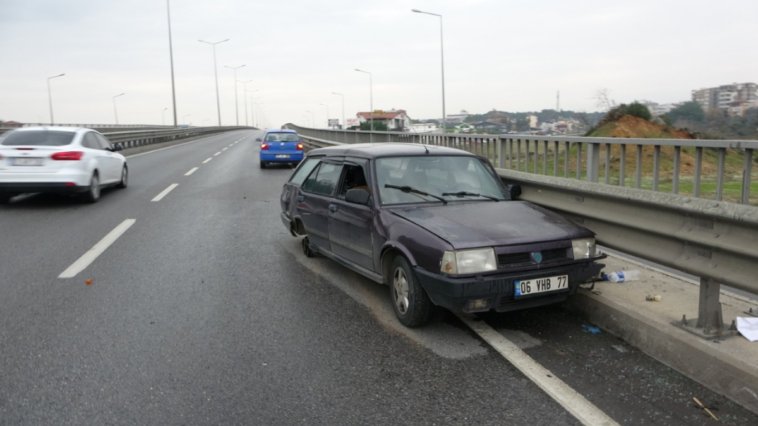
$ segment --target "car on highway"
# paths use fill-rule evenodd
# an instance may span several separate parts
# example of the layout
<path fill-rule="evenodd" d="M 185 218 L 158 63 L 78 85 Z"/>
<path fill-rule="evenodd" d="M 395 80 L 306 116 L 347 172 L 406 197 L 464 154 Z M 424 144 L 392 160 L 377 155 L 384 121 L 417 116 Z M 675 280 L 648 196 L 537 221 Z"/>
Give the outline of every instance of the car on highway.
<path fill-rule="evenodd" d="M 263 138 L 258 138 L 257 141 L 261 142 L 260 153 L 260 167 L 265 169 L 267 165 L 274 163 L 280 163 L 295 165 L 302 161 L 304 154 L 304 146 L 301 139 L 295 130 L 273 129 L 267 130 Z"/>
<path fill-rule="evenodd" d="M 93 129 L 68 127 L 24 127 L 0 135 L 0 203 L 8 203 L 11 198 L 22 193 L 51 192 L 80 194 L 84 200 L 94 203 L 100 198 L 101 189 L 110 186 L 125 188 L 128 183 L 128 166 L 125 157 L 118 153 L 122 148 L 118 145 L 113 146 L 106 137 Z"/>
<path fill-rule="evenodd" d="M 456 149 L 416 144 L 383 143 L 345 145 L 311 150 L 284 187 L 281 196 L 281 220 L 293 236 L 303 236 L 302 247 L 306 256 L 323 255 L 379 283 L 388 284 L 395 314 L 401 323 L 411 328 L 427 322 L 435 304 L 453 311 L 470 313 L 490 311 L 504 312 L 562 302 L 582 284 L 596 277 L 604 265 L 596 262 L 606 256 L 596 252 L 594 233 L 549 210 L 518 199 L 520 186 L 504 185 L 487 159 Z"/>

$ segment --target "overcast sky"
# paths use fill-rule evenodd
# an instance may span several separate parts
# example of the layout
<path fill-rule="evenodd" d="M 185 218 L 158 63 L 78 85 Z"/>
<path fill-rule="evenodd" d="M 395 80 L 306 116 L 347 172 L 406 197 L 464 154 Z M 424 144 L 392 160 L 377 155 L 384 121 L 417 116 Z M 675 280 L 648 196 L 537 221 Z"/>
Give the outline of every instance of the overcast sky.
<path fill-rule="evenodd" d="M 340 98 L 331 92 L 344 93 L 346 117 L 369 109 L 369 77 L 353 70 L 359 68 L 373 72 L 374 109 L 406 109 L 412 118 L 438 118 L 442 115 L 439 37 L 439 18 L 410 12 L 413 7 L 444 15 L 447 112 L 484 112 L 489 110 L 526 111 L 556 108 L 556 91 L 560 90 L 562 110 L 595 111 L 594 90 L 607 87 L 619 103 L 645 98 L 661 103 L 689 100 L 692 89 L 738 82 L 758 82 L 757 0 L 601 0 L 456 0 L 315 1 L 311 0 L 172 0 L 171 6 L 177 109 L 180 123 L 216 125 L 217 119 L 212 47 L 197 41 L 231 40 L 217 46 L 222 125 L 236 123 L 233 71 L 223 66 L 246 65 L 237 71 L 237 80 L 253 80 L 246 88 L 255 95 L 272 127 L 288 122 L 305 123 L 306 111 L 313 111 L 318 122 L 325 123 L 327 103 L 331 118 L 342 118 Z M 55 121 L 61 123 L 115 123 L 112 96 L 125 92 L 117 101 L 120 124 L 160 124 L 165 107 L 167 124 L 171 122 L 171 92 L 166 5 L 162 0 L 0 0 L 0 119 L 27 122 L 50 122 L 46 78 L 65 72 L 66 76 L 51 80 Z M 245 97 L 241 83 L 238 87 L 240 123 L 244 124 Z"/>

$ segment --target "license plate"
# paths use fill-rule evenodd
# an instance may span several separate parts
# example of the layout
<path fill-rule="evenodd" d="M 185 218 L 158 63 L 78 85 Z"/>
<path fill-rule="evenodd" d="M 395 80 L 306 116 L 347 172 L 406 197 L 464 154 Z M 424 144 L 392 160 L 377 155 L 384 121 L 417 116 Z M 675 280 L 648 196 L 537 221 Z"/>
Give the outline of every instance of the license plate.
<path fill-rule="evenodd" d="M 43 166 L 43 158 L 12 158 L 11 161 L 13 166 Z"/>
<path fill-rule="evenodd" d="M 276 158 L 281 158 L 283 159 L 290 158 L 290 155 L 276 155 L 275 159 Z"/>
<path fill-rule="evenodd" d="M 516 281 L 515 284 L 515 297 L 523 296 L 561 290 L 568 289 L 568 275 L 562 275 L 560 276 L 556 276 L 540 278 L 536 278 L 528 280 Z"/>

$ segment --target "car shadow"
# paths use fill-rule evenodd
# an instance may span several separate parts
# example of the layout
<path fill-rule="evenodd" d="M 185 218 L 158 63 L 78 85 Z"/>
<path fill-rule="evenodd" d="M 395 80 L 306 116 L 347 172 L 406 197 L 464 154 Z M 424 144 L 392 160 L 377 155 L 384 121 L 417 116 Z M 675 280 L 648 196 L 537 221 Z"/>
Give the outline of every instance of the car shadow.
<path fill-rule="evenodd" d="M 58 209 L 64 207 L 75 207 L 91 205 L 83 199 L 81 195 L 77 194 L 34 193 L 26 193 L 12 198 L 8 204 L 0 205 L 0 211 L 4 210 L 25 209 L 41 210 L 50 209 Z M 110 197 L 115 190 L 111 188 L 101 190 L 99 203 Z"/>

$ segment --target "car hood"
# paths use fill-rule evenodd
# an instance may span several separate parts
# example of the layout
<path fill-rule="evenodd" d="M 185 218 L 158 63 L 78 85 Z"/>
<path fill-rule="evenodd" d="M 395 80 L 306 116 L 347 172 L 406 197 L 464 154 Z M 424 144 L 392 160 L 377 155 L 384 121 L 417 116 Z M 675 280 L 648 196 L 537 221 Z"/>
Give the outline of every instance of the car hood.
<path fill-rule="evenodd" d="M 575 224 L 555 213 L 525 201 L 454 203 L 445 205 L 419 206 L 391 209 L 392 213 L 409 221 L 425 229 L 450 243 L 456 249 L 462 249 L 480 247 L 513 245 L 593 236 L 593 232 Z"/>

